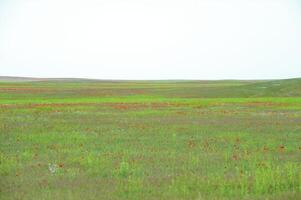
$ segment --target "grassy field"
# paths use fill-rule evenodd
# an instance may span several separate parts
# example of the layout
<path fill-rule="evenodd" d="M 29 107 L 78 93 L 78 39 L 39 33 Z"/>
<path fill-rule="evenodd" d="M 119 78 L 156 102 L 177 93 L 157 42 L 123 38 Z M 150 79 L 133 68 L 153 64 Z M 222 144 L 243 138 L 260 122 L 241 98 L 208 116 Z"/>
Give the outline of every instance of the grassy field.
<path fill-rule="evenodd" d="M 259 199 L 291 200 L 301 199 L 301 79 L 261 81 L 110 81 L 67 80 L 59 80 L 16 82 L 12 81 L 0 82 L 0 199 L 10 200 L 27 199 L 33 200 L 54 199 L 154 199 L 192 199 L 196 200 L 219 199 Z"/>

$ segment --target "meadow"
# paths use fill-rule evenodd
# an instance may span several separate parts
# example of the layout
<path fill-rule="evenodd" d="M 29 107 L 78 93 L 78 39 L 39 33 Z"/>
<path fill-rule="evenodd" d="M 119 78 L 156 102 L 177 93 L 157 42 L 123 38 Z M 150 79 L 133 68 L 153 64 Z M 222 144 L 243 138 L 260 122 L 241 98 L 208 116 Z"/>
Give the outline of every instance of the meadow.
<path fill-rule="evenodd" d="M 81 199 L 103 199 L 107 200 L 128 199 L 178 200 L 183 199 L 203 200 L 207 199 L 220 200 L 228 199 L 247 200 L 260 200 L 264 199 L 275 200 L 301 199 L 301 79 L 249 81 L 226 80 L 222 81 L 123 81 L 63 80 L 16 81 L 0 81 L 0 199 L 6 200 Z"/>

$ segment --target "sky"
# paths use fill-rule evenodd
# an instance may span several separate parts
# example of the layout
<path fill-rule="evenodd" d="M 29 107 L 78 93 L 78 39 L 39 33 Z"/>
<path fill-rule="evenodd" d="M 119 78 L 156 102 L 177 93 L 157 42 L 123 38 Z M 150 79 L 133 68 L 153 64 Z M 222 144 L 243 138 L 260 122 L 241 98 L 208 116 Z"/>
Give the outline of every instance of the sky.
<path fill-rule="evenodd" d="M 0 76 L 59 77 L 68 77 L 110 79 L 271 79 L 301 77 L 301 0 L 296 0 L 0 0 Z"/>

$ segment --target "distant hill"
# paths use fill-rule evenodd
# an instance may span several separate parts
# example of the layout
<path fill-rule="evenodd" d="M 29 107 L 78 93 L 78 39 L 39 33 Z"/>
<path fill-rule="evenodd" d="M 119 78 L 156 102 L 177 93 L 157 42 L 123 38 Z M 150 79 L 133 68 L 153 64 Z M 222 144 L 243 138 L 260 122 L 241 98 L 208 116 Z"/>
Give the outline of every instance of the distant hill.
<path fill-rule="evenodd" d="M 239 85 L 220 85 L 216 87 L 207 88 L 201 87 L 198 89 L 199 93 L 198 93 L 197 97 L 275 97 L 279 96 L 284 97 L 290 97 L 301 96 L 301 78 L 296 78 L 294 79 L 276 80 L 272 80 L 250 81 L 251 82 L 241 81 Z M 195 91 L 192 93 L 196 94 Z"/>
<path fill-rule="evenodd" d="M 42 80 L 38 78 L 24 77 L 18 77 L 4 76 L 0 76 L 0 81 L 3 82 L 26 82 L 33 81 L 37 81 Z"/>
<path fill-rule="evenodd" d="M 85 93 L 93 90 L 92 94 L 100 90 L 112 90 L 113 87 L 120 87 L 120 93 L 125 92 L 134 95 L 136 90 L 143 90 L 144 95 L 156 95 L 170 97 L 206 98 L 217 98 L 219 97 L 224 98 L 233 97 L 231 98 L 240 97 L 301 97 L 301 78 L 277 80 L 200 80 L 161 80 L 151 81 L 147 80 L 139 81 L 129 80 L 125 81 L 117 80 L 104 80 L 75 78 L 41 78 L 19 77 L 14 77 L 0 76 L 0 83 L 23 83 L 21 82 L 32 85 L 27 87 L 34 87 L 40 85 L 41 82 L 52 85 L 53 89 L 57 87 L 57 84 L 61 84 L 60 87 L 64 87 L 65 83 L 72 84 L 75 93 L 77 92 L 79 87 L 85 87 Z M 89 88 L 89 84 L 93 84 L 93 88 Z"/>
<path fill-rule="evenodd" d="M 293 96 L 301 96 L 301 78 L 294 78 L 296 79 L 276 80 L 268 81 L 264 82 L 251 84 L 243 86 L 241 89 L 246 90 L 253 94 L 255 96 L 288 96 L 286 97 Z"/>
<path fill-rule="evenodd" d="M 101 80 L 93 79 L 75 78 L 42 78 L 24 77 L 20 77 L 4 76 L 0 76 L 0 82 L 28 82 L 45 81 L 71 81 L 69 82 L 78 81 L 99 81 Z"/>
<path fill-rule="evenodd" d="M 295 96 L 301 97 L 301 78 L 294 78 L 296 79 L 273 80 L 244 81 L 235 81 L 233 85 L 229 84 L 232 81 L 216 81 L 214 86 L 213 83 L 206 85 L 202 86 L 200 83 L 200 87 L 196 87 L 192 89 L 183 88 L 182 90 L 177 89 L 178 93 L 174 96 L 181 96 L 203 98 L 213 98 L 220 97 L 224 98 L 233 97 L 231 98 L 240 97 L 297 97 Z"/>

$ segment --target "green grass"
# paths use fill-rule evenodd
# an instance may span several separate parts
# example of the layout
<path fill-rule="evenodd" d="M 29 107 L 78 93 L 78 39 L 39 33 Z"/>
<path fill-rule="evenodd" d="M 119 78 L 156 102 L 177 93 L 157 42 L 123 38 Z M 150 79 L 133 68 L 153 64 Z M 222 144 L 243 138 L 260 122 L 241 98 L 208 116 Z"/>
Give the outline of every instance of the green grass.
<path fill-rule="evenodd" d="M 20 83 L 6 82 L 0 83 L 0 199 L 134 199 L 259 199 L 301 199 L 301 83 L 300 79 L 276 81 L 148 81 L 106 82 L 88 81 L 28 82 Z"/>

